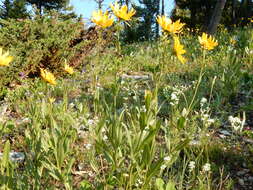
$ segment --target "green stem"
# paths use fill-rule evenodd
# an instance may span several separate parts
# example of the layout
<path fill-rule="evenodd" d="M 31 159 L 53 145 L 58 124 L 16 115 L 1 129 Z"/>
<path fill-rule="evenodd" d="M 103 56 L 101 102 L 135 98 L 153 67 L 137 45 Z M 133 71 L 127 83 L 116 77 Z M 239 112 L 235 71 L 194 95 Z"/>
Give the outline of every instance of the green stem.
<path fill-rule="evenodd" d="M 206 52 L 204 49 L 203 53 L 201 69 L 198 80 L 197 85 L 196 85 L 194 94 L 190 104 L 188 108 L 187 115 L 188 115 L 191 109 L 197 94 L 199 87 L 200 84 L 203 76 L 204 75 L 203 71 L 205 66 L 205 58 Z"/>

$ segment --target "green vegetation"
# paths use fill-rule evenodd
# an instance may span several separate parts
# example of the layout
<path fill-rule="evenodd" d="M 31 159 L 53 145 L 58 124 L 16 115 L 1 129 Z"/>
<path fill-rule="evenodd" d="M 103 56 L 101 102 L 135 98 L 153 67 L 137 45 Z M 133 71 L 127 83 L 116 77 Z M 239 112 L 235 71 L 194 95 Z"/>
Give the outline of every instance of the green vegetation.
<path fill-rule="evenodd" d="M 253 38 L 252 25 L 230 31 L 222 28 L 211 41 L 197 39 L 202 33 L 193 35 L 186 27 L 181 31 L 183 24 L 173 22 L 173 30 L 161 21 L 164 30 L 172 30 L 173 34 L 161 35 L 157 40 L 128 44 L 124 44 L 120 39 L 120 32 L 124 31 L 123 18 L 131 19 L 134 10 L 129 15 L 118 12 L 118 17 L 123 16 L 112 24 L 108 15 L 103 16 L 102 12 L 97 14 L 96 24 L 100 24 L 107 29 L 97 28 L 87 36 L 79 21 L 75 19 L 62 19 L 58 14 L 38 16 L 30 20 L 0 20 L 3 26 L 0 32 L 1 44 L 5 53 L 8 49 L 13 61 L 8 65 L 3 61 L 7 56 L 0 55 L 1 98 L 0 107 L 0 160 L 0 190 L 14 189 L 31 190 L 48 189 L 111 190 L 115 189 L 126 190 L 181 190 L 185 189 L 202 190 L 215 190 L 252 187 L 253 167 L 253 111 L 253 77 L 252 73 L 253 63 Z M 178 50 L 174 47 L 177 38 Z M 15 157 L 12 153 L 23 153 Z M 112 25 L 112 29 L 106 28 Z"/>

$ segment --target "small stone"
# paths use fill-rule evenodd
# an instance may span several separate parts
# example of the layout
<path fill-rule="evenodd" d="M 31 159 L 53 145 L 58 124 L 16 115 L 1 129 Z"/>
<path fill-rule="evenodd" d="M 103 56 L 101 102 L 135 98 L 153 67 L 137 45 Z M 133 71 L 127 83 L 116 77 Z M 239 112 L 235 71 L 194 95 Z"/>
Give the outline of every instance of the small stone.
<path fill-rule="evenodd" d="M 253 183 L 253 176 L 249 176 L 248 179 L 249 182 Z"/>
<path fill-rule="evenodd" d="M 231 136 L 231 133 L 226 130 L 221 130 L 220 133 L 227 136 Z"/>
<path fill-rule="evenodd" d="M 237 174 L 236 172 L 237 176 L 241 176 L 246 174 L 248 171 L 249 170 L 240 170 L 242 171 L 238 171 Z"/>
<path fill-rule="evenodd" d="M 243 171 L 239 171 L 235 174 L 238 176 L 241 176 L 245 174 L 246 173 L 242 170 Z"/>
<path fill-rule="evenodd" d="M 222 134 L 220 134 L 219 137 L 223 139 L 227 137 L 226 136 Z"/>
<path fill-rule="evenodd" d="M 253 144 L 253 140 L 248 138 L 243 138 L 243 139 L 246 143 Z"/>
<path fill-rule="evenodd" d="M 124 74 L 120 77 L 123 79 L 127 79 L 138 80 L 148 80 L 152 78 L 148 75 L 130 75 Z"/>
<path fill-rule="evenodd" d="M 242 186 L 244 186 L 244 180 L 240 178 L 238 181 L 238 183 Z"/>
<path fill-rule="evenodd" d="M 14 162 L 21 163 L 23 163 L 25 159 L 25 154 L 21 152 L 10 152 L 9 155 L 9 159 Z M 3 155 L 3 153 L 0 153 L 0 159 Z"/>
<path fill-rule="evenodd" d="M 78 163 L 78 169 L 79 171 L 83 171 L 85 167 L 85 164 L 84 163 L 80 163 L 79 165 Z"/>

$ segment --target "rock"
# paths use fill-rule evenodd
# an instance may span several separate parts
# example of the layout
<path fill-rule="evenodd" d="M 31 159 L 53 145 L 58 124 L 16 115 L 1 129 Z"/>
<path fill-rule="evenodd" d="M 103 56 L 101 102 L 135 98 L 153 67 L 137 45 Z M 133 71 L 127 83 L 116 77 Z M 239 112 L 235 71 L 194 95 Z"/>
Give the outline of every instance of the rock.
<path fill-rule="evenodd" d="M 253 176 L 249 176 L 247 180 L 252 183 L 253 183 Z"/>
<path fill-rule="evenodd" d="M 78 169 L 79 171 L 83 171 L 85 168 L 85 164 L 83 163 L 79 163 L 78 165 Z"/>
<path fill-rule="evenodd" d="M 253 140 L 248 138 L 243 138 L 243 139 L 246 143 L 253 144 Z"/>
<path fill-rule="evenodd" d="M 240 178 L 238 181 L 238 183 L 242 186 L 244 186 L 244 180 Z"/>
<path fill-rule="evenodd" d="M 21 152 L 10 152 L 9 155 L 9 159 L 14 162 L 19 163 L 23 163 L 25 159 L 25 154 Z M 0 153 L 0 159 L 3 155 L 3 153 Z"/>
<path fill-rule="evenodd" d="M 149 80 L 152 78 L 148 75 L 131 75 L 123 74 L 122 76 L 121 74 L 121 79 L 126 80 L 126 79 L 135 80 Z"/>
<path fill-rule="evenodd" d="M 218 132 L 220 132 L 220 133 L 227 136 L 231 136 L 231 133 L 226 130 L 222 130 Z"/>
<path fill-rule="evenodd" d="M 16 125 L 22 125 L 27 124 L 31 122 L 31 119 L 27 118 L 24 118 L 16 120 Z"/>
<path fill-rule="evenodd" d="M 227 137 L 226 136 L 222 134 L 220 134 L 219 137 L 223 139 Z"/>
<path fill-rule="evenodd" d="M 239 171 L 235 174 L 237 174 L 237 176 L 241 176 L 244 175 L 250 171 L 248 169 L 244 169 L 244 170 Z"/>

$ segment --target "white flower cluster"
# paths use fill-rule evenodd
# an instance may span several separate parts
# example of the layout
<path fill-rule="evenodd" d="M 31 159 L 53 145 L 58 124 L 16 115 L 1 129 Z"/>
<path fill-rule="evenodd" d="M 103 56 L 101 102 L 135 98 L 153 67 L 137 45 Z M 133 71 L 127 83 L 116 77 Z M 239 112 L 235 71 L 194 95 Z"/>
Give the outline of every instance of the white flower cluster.
<path fill-rule="evenodd" d="M 188 167 L 189 167 L 189 171 L 192 172 L 195 168 L 195 161 L 190 161 Z"/>
<path fill-rule="evenodd" d="M 166 98 L 170 99 L 170 105 L 174 106 L 178 105 L 180 96 L 187 90 L 192 86 L 190 85 L 183 85 L 179 86 L 177 85 L 173 87 L 172 86 L 168 86 L 164 88 L 163 93 L 164 94 Z M 168 92 L 172 91 L 172 93 L 171 94 Z"/>
<path fill-rule="evenodd" d="M 200 112 L 201 119 L 203 123 L 206 127 L 209 127 L 211 124 L 215 122 L 215 120 L 211 118 L 210 117 L 210 113 L 209 115 L 210 109 L 207 103 L 207 99 L 203 97 L 200 102 L 200 107 L 201 105 Z"/>
<path fill-rule="evenodd" d="M 170 156 L 166 156 L 165 158 L 164 156 L 164 160 L 165 164 L 161 165 L 161 168 L 159 169 L 164 170 L 167 166 L 167 164 L 171 161 L 171 157 Z"/>
<path fill-rule="evenodd" d="M 211 166 L 210 163 L 207 163 L 203 165 L 202 170 L 204 172 L 209 172 L 211 170 Z"/>
<path fill-rule="evenodd" d="M 135 182 L 136 187 L 142 187 L 143 183 L 144 182 L 140 179 L 137 179 L 136 184 Z"/>
<path fill-rule="evenodd" d="M 228 119 L 231 125 L 232 129 L 236 132 L 242 132 L 243 126 L 244 128 L 245 120 L 246 120 L 245 113 L 243 115 L 243 120 L 242 120 L 238 117 L 229 116 Z"/>

